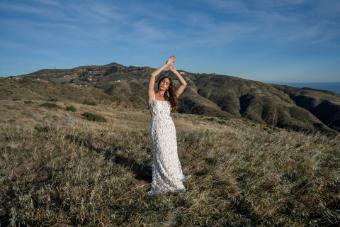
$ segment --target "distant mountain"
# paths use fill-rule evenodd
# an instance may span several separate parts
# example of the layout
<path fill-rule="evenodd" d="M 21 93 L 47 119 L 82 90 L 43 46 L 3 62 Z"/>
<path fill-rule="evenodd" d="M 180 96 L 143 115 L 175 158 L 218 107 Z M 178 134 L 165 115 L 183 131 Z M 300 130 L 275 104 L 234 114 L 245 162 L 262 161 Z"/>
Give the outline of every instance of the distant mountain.
<path fill-rule="evenodd" d="M 187 88 L 178 101 L 178 112 L 204 115 L 228 117 L 240 117 L 273 126 L 300 131 L 312 132 L 317 131 L 331 135 L 337 134 L 340 130 L 340 95 L 328 91 L 303 89 L 280 85 L 269 84 L 252 80 L 248 80 L 233 76 L 201 73 L 192 73 L 181 70 L 177 70 L 182 73 L 188 84 Z M 92 100 L 100 103 L 121 106 L 128 108 L 147 109 L 147 91 L 149 76 L 156 69 L 150 67 L 126 66 L 116 63 L 111 63 L 104 65 L 95 65 L 81 66 L 70 69 L 44 69 L 28 74 L 9 77 L 0 79 L 0 99 L 24 98 L 29 99 L 65 99 L 80 102 L 87 100 Z M 179 85 L 176 79 L 174 84 Z"/>
<path fill-rule="evenodd" d="M 294 101 L 296 105 L 301 107 L 309 111 L 319 119 L 325 124 L 330 127 L 340 131 L 340 95 L 335 93 L 331 91 L 321 90 L 304 87 L 302 88 L 298 88 L 290 87 L 286 85 L 273 85 L 277 88 L 288 94 L 290 98 Z"/>
<path fill-rule="evenodd" d="M 286 85 L 291 87 L 309 89 L 314 89 L 326 91 L 330 91 L 336 93 L 336 94 L 340 94 L 340 82 L 280 82 L 275 81 L 271 82 L 274 84 L 281 85 Z M 268 83 L 272 83 L 270 82 L 268 81 Z"/>

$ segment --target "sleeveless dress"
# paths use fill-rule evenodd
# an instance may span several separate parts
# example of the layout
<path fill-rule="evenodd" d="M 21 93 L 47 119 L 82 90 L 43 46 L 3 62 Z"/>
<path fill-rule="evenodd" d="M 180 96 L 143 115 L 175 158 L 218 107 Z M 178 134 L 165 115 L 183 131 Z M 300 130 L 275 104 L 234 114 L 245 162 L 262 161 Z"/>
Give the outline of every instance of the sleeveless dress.
<path fill-rule="evenodd" d="M 169 101 L 156 100 L 154 97 L 149 104 L 152 116 L 149 126 L 149 134 L 151 139 L 153 159 L 152 160 L 152 179 L 151 188 L 148 194 L 150 196 L 165 192 L 182 192 L 186 191 L 183 182 L 189 178 L 183 175 L 182 169 L 177 150 L 177 146 L 176 129 L 171 116 L 170 117 L 171 107 Z"/>

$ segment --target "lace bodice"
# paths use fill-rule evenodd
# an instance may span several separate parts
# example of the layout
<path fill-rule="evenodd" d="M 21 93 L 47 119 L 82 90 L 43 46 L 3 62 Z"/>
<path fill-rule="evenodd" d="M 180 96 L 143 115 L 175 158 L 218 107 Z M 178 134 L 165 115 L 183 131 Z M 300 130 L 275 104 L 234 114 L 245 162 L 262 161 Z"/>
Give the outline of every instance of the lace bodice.
<path fill-rule="evenodd" d="M 169 102 L 170 101 L 165 101 L 153 99 L 150 104 L 151 107 L 152 117 L 158 117 L 169 118 L 170 116 L 171 110 L 171 106 Z"/>

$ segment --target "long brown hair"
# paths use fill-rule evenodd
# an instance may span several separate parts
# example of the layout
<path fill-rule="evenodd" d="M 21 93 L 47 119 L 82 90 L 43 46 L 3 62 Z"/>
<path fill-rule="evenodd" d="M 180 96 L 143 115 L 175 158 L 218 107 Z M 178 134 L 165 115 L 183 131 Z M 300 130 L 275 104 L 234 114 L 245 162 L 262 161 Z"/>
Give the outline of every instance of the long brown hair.
<path fill-rule="evenodd" d="M 157 87 L 159 91 L 160 82 L 164 80 L 166 78 L 168 78 L 170 82 L 169 86 L 166 92 L 165 93 L 165 100 L 169 101 L 171 105 L 171 112 L 175 112 L 177 107 L 177 100 L 175 94 L 175 89 L 171 78 L 167 75 L 161 77 L 158 82 L 158 86 Z"/>

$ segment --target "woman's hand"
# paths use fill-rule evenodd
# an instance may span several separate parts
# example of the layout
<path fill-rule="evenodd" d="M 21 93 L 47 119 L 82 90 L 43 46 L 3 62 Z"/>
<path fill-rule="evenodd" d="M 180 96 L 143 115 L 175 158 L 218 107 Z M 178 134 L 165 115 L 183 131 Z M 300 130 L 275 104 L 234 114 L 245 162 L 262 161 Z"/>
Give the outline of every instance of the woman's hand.
<path fill-rule="evenodd" d="M 174 61 L 175 63 L 176 57 L 175 55 L 172 55 L 167 59 L 166 64 L 170 70 L 171 65 L 173 65 Z"/>
<path fill-rule="evenodd" d="M 172 71 L 176 70 L 175 66 L 173 65 L 175 64 L 170 64 L 169 66 L 168 64 L 168 69 Z"/>

